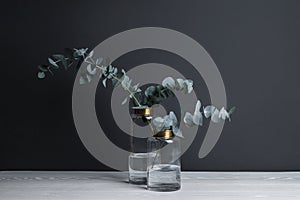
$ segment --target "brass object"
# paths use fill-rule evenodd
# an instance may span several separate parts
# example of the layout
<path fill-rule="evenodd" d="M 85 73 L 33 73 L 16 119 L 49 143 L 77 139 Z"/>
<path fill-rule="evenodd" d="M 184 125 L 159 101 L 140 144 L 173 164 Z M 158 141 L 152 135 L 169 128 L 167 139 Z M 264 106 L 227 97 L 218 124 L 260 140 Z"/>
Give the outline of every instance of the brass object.
<path fill-rule="evenodd" d="M 155 134 L 154 137 L 163 137 L 165 139 L 170 139 L 174 137 L 175 136 L 172 130 L 163 130 L 165 131 L 161 131 Z"/>
<path fill-rule="evenodd" d="M 134 114 L 136 115 L 145 116 L 150 116 L 151 114 L 151 109 L 152 111 L 151 107 L 133 107 L 132 109 L 134 110 Z"/>

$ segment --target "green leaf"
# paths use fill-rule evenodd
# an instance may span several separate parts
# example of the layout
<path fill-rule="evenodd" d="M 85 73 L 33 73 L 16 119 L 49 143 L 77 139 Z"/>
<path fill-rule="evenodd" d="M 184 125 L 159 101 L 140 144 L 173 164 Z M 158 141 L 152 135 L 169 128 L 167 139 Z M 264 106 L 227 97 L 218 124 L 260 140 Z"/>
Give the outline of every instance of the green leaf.
<path fill-rule="evenodd" d="M 79 80 L 80 85 L 86 84 L 87 82 L 87 81 L 82 75 Z"/>
<path fill-rule="evenodd" d="M 56 54 L 52 56 L 57 60 L 59 60 L 62 64 L 62 65 L 67 71 L 68 67 L 67 60 L 66 60 L 64 55 L 59 54 Z"/>
<path fill-rule="evenodd" d="M 166 93 L 162 92 L 160 92 L 159 95 L 165 99 L 168 97 Z"/>
<path fill-rule="evenodd" d="M 102 82 L 103 86 L 106 87 L 106 83 L 107 79 L 106 77 Z"/>
<path fill-rule="evenodd" d="M 168 98 L 170 97 L 174 97 L 175 95 L 173 91 L 167 88 L 163 88 L 165 89 L 161 90 L 161 92 L 166 100 Z"/>
<path fill-rule="evenodd" d="M 121 104 L 123 105 L 127 102 L 128 98 L 127 96 L 122 102 Z"/>
<path fill-rule="evenodd" d="M 114 88 L 118 87 L 121 83 L 117 80 L 113 78 L 112 80 L 111 78 L 112 84 L 112 85 Z"/>
<path fill-rule="evenodd" d="M 58 54 L 54 54 L 53 57 L 54 58 L 58 60 L 61 60 L 65 58 L 64 55 Z"/>
<path fill-rule="evenodd" d="M 232 107 L 229 111 L 228 114 L 230 115 L 234 113 L 236 109 L 236 107 Z"/>
<path fill-rule="evenodd" d="M 96 65 L 98 65 L 102 64 L 103 60 L 103 58 L 99 57 L 101 58 L 97 58 L 96 63 Z"/>
<path fill-rule="evenodd" d="M 94 51 L 91 51 L 88 55 L 88 57 L 93 57 L 94 53 Z"/>
<path fill-rule="evenodd" d="M 143 104 L 143 99 L 142 92 L 136 92 L 132 95 L 137 99 L 138 102 Z M 135 106 L 138 106 L 137 102 L 134 100 L 133 103 Z"/>
<path fill-rule="evenodd" d="M 75 58 L 80 57 L 80 52 L 77 50 L 76 49 L 73 53 L 73 57 Z"/>
<path fill-rule="evenodd" d="M 154 86 L 150 86 L 145 90 L 144 94 L 145 92 L 145 96 L 148 96 L 146 97 L 153 95 L 154 91 L 155 93 L 156 87 Z"/>
<path fill-rule="evenodd" d="M 44 65 L 40 65 L 39 64 L 38 69 L 43 72 L 47 72 L 48 70 L 48 66 Z"/>
<path fill-rule="evenodd" d="M 39 79 L 44 79 L 45 77 L 45 73 L 43 72 L 38 72 L 38 75 L 37 75 Z"/>
<path fill-rule="evenodd" d="M 91 64 L 88 64 L 86 70 L 87 68 L 87 72 L 91 75 L 95 75 L 97 73 L 97 69 L 95 66 L 93 69 Z"/>
<path fill-rule="evenodd" d="M 161 88 L 158 86 L 156 86 L 156 90 L 158 94 L 159 93 L 161 92 Z"/>
<path fill-rule="evenodd" d="M 60 68 L 59 67 L 56 63 L 55 61 L 50 58 L 48 58 L 49 63 L 56 68 Z"/>
<path fill-rule="evenodd" d="M 74 49 L 73 56 L 74 58 L 83 57 L 84 57 L 85 53 L 87 52 L 88 48 L 82 48 L 80 49 Z"/>
<path fill-rule="evenodd" d="M 86 74 L 87 81 L 90 82 L 92 81 L 92 77 L 90 75 Z"/>

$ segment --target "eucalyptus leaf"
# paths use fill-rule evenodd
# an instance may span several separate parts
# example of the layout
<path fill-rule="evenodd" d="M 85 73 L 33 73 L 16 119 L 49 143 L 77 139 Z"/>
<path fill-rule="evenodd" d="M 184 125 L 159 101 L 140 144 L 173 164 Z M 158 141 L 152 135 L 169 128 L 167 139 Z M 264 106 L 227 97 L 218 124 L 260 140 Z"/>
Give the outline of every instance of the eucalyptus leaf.
<path fill-rule="evenodd" d="M 50 58 L 48 58 L 49 63 L 56 68 L 60 68 L 59 67 L 56 63 L 55 61 Z"/>
<path fill-rule="evenodd" d="M 220 121 L 219 114 L 219 110 L 217 109 L 215 109 L 211 116 L 211 121 L 213 121 L 215 123 L 219 123 Z"/>
<path fill-rule="evenodd" d="M 91 57 L 89 58 L 93 57 L 94 53 L 94 51 L 91 51 L 88 55 L 87 57 Z"/>
<path fill-rule="evenodd" d="M 164 119 L 161 117 L 157 117 L 153 119 L 152 122 L 156 130 L 157 131 L 161 131 L 163 129 L 164 125 Z"/>
<path fill-rule="evenodd" d="M 111 79 L 113 87 L 115 88 L 119 86 L 120 84 L 120 82 L 116 79 Z"/>
<path fill-rule="evenodd" d="M 114 68 L 114 70 L 113 74 L 116 75 L 118 73 L 118 69 L 116 68 Z"/>
<path fill-rule="evenodd" d="M 193 115 L 191 113 L 187 112 L 186 111 L 184 118 L 184 122 L 186 126 L 191 127 L 194 125 L 193 120 Z"/>
<path fill-rule="evenodd" d="M 67 70 L 68 68 L 68 64 L 66 60 L 64 55 L 59 54 L 55 54 L 54 56 L 53 54 L 53 57 L 61 62 L 63 67 Z"/>
<path fill-rule="evenodd" d="M 113 74 L 109 73 L 107 77 L 108 79 L 112 79 L 113 78 Z"/>
<path fill-rule="evenodd" d="M 171 77 L 166 77 L 162 82 L 162 86 L 172 89 L 176 88 L 175 87 L 175 80 Z"/>
<path fill-rule="evenodd" d="M 53 57 L 54 58 L 58 60 L 61 60 L 65 58 L 64 55 L 58 54 L 54 54 Z"/>
<path fill-rule="evenodd" d="M 172 110 L 169 114 L 169 118 L 172 122 L 171 126 L 175 126 L 174 127 L 178 125 L 178 121 L 176 116 L 174 112 Z"/>
<path fill-rule="evenodd" d="M 189 127 L 196 125 L 201 126 L 203 125 L 203 116 L 201 112 L 200 113 L 201 104 L 200 100 L 198 100 L 195 107 L 194 114 L 192 115 L 191 113 L 187 112 L 184 117 L 184 123 Z"/>
<path fill-rule="evenodd" d="M 188 79 L 189 80 L 184 80 L 184 84 L 183 82 L 184 86 L 185 87 L 183 87 L 186 94 L 188 94 L 192 92 L 193 90 L 193 81 Z"/>
<path fill-rule="evenodd" d="M 182 91 L 183 91 L 187 94 L 192 92 L 193 90 L 193 81 L 188 79 L 186 80 L 180 79 L 182 78 L 177 78 L 176 80 L 171 77 L 167 77 L 163 80 L 162 85 L 162 86 L 167 88 L 171 90 Z"/>
<path fill-rule="evenodd" d="M 176 83 L 175 81 L 176 85 L 176 88 L 174 88 L 178 91 L 182 91 L 184 88 L 184 80 L 180 78 L 176 79 Z"/>
<path fill-rule="evenodd" d="M 225 110 L 224 106 L 220 111 L 219 114 L 219 118 L 224 120 L 229 119 L 229 113 Z"/>
<path fill-rule="evenodd" d="M 235 112 L 236 108 L 237 107 L 233 107 L 229 110 L 228 114 L 229 112 L 229 115 L 231 115 Z"/>
<path fill-rule="evenodd" d="M 48 70 L 48 66 L 44 65 L 40 65 L 39 64 L 38 69 L 43 72 L 47 72 Z"/>
<path fill-rule="evenodd" d="M 159 95 L 160 96 L 164 99 L 166 99 L 167 98 L 167 94 L 163 92 L 160 92 Z"/>
<path fill-rule="evenodd" d="M 207 106 L 203 109 L 204 115 L 206 118 L 212 117 L 211 116 L 215 110 L 216 109 L 215 106 L 209 105 L 210 106 Z"/>
<path fill-rule="evenodd" d="M 196 104 L 194 113 L 193 118 L 193 122 L 194 124 L 202 126 L 203 124 L 203 117 L 201 111 L 200 113 L 201 103 L 199 99 Z"/>
<path fill-rule="evenodd" d="M 44 79 L 45 77 L 45 72 L 38 72 L 38 75 L 37 75 L 39 79 Z"/>
<path fill-rule="evenodd" d="M 92 70 L 92 66 L 93 65 L 89 64 L 87 66 L 87 71 L 90 75 L 94 75 L 97 73 L 97 69 L 95 66 Z"/>
<path fill-rule="evenodd" d="M 132 86 L 133 93 L 134 92 L 140 92 L 141 90 L 139 88 L 139 83 L 135 84 L 137 85 Z"/>
<path fill-rule="evenodd" d="M 140 104 L 147 105 L 143 103 L 143 97 L 141 91 L 138 91 L 136 92 L 132 95 L 136 98 L 134 99 L 138 99 L 137 100 Z M 134 105 L 137 106 L 138 106 L 137 102 L 135 101 L 133 101 Z"/>
<path fill-rule="evenodd" d="M 156 89 L 155 86 L 150 86 L 145 90 L 144 94 L 145 92 L 145 96 L 147 96 L 147 97 L 152 95 Z"/>
<path fill-rule="evenodd" d="M 103 79 L 102 83 L 104 87 L 106 87 L 106 83 L 107 79 L 106 77 L 105 79 Z"/>
<path fill-rule="evenodd" d="M 193 123 L 197 125 L 202 126 L 203 124 L 203 117 L 202 113 L 198 111 L 199 112 L 194 113 L 193 119 Z"/>
<path fill-rule="evenodd" d="M 83 57 L 84 57 L 85 53 L 87 52 L 88 48 L 82 48 L 80 49 L 74 49 L 73 56 L 74 58 Z"/>
<path fill-rule="evenodd" d="M 182 138 L 183 138 L 183 135 L 181 130 L 177 127 L 173 127 L 173 130 L 172 128 L 174 135 L 175 133 L 175 136 Z"/>
<path fill-rule="evenodd" d="M 131 87 L 131 81 L 127 75 L 124 75 L 124 77 L 121 83 L 122 87 L 127 90 L 127 89 Z"/>
<path fill-rule="evenodd" d="M 126 97 L 122 102 L 121 104 L 123 105 L 128 101 L 128 97 Z"/>
<path fill-rule="evenodd" d="M 108 69 L 109 73 L 112 73 L 114 71 L 114 67 L 111 65 L 109 65 Z"/>
<path fill-rule="evenodd" d="M 103 58 L 97 58 L 96 61 L 96 65 L 100 65 L 103 61 Z"/>
<path fill-rule="evenodd" d="M 88 82 L 86 80 L 82 75 L 79 80 L 80 85 L 86 84 Z"/>
<path fill-rule="evenodd" d="M 90 82 L 92 81 L 92 77 L 90 75 L 86 74 L 87 81 Z"/>

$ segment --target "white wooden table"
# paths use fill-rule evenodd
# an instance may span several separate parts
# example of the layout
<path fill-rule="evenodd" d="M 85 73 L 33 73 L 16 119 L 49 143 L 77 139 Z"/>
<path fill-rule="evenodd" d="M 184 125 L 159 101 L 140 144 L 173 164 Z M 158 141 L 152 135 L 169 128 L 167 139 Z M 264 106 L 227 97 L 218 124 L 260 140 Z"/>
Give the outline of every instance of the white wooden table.
<path fill-rule="evenodd" d="M 149 199 L 153 200 L 168 199 L 172 200 L 179 199 L 190 200 L 194 199 L 201 200 L 237 200 L 270 199 L 275 200 L 279 199 L 286 200 L 300 200 L 300 172 L 277 172 L 273 173 L 259 172 L 182 172 L 182 190 L 174 192 L 159 192 L 147 191 L 145 186 L 131 185 L 127 183 L 127 173 L 123 172 L 0 172 L 0 200 L 51 200 L 116 200 L 120 199 L 133 200 L 140 200 Z"/>

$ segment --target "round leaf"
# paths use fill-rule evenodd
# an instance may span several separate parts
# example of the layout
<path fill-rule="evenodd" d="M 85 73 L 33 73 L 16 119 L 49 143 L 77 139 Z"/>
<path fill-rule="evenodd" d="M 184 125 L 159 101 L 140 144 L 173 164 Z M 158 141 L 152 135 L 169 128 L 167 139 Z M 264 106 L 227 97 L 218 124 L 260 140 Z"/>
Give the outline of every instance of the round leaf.
<path fill-rule="evenodd" d="M 38 72 L 38 75 L 37 75 L 39 79 L 41 79 L 45 78 L 45 73 L 43 72 Z"/>

